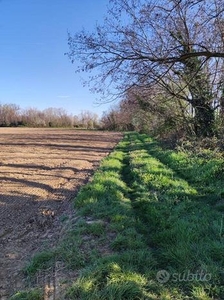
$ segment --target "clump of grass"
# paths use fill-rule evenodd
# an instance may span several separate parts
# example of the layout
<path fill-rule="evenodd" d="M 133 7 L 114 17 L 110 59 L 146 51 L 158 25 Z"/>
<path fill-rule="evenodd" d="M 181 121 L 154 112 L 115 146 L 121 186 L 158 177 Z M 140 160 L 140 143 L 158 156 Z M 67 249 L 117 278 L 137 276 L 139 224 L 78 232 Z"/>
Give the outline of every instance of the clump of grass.
<path fill-rule="evenodd" d="M 37 254 L 33 257 L 31 261 L 24 270 L 27 275 L 32 277 L 34 275 L 40 270 L 46 269 L 50 267 L 53 263 L 55 260 L 55 255 L 56 255 L 55 251 L 44 251 Z"/>
<path fill-rule="evenodd" d="M 22 291 L 18 292 L 9 299 L 11 300 L 43 300 L 43 291 L 42 291 L 39 289 L 32 289 L 34 290 L 26 291 Z"/>
<path fill-rule="evenodd" d="M 68 299 L 143 299 L 152 299 L 148 297 L 153 294 L 148 286 L 148 277 L 155 263 L 153 256 L 148 250 L 142 250 L 130 250 L 124 251 L 102 258 L 89 267 L 85 269 L 77 281 L 68 289 L 67 294 Z"/>

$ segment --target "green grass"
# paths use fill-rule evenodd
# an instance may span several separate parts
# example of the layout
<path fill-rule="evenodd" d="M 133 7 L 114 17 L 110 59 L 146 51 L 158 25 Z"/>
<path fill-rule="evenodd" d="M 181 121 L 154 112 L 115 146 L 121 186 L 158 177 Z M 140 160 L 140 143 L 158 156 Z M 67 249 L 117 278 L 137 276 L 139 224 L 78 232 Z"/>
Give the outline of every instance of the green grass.
<path fill-rule="evenodd" d="M 42 300 L 43 298 L 43 292 L 39 289 L 32 289 L 34 290 L 26 291 L 22 291 L 17 293 L 9 299 L 12 300 Z"/>
<path fill-rule="evenodd" d="M 94 175 L 93 180 L 82 188 L 78 195 L 74 200 L 74 205 L 77 212 L 77 220 L 72 226 L 56 249 L 37 255 L 27 267 L 26 272 L 33 277 L 39 269 L 48 267 L 56 261 L 61 261 L 69 269 L 77 271 L 79 276 L 73 283 L 69 284 L 63 299 L 87 299 L 91 300 L 108 299 L 205 299 L 224 299 L 224 230 L 223 207 L 220 203 L 223 193 L 223 171 L 224 158 L 206 152 L 199 155 L 184 151 L 180 152 L 163 149 L 152 139 L 147 136 L 134 133 L 128 133 L 115 149 L 102 163 L 99 169 Z M 170 280 L 163 283 L 157 279 L 160 270 L 166 270 L 170 275 Z"/>
<path fill-rule="evenodd" d="M 35 255 L 30 264 L 24 270 L 28 276 L 30 276 L 34 275 L 37 271 L 49 268 L 54 260 L 55 256 L 55 252 L 53 251 L 45 251 Z"/>

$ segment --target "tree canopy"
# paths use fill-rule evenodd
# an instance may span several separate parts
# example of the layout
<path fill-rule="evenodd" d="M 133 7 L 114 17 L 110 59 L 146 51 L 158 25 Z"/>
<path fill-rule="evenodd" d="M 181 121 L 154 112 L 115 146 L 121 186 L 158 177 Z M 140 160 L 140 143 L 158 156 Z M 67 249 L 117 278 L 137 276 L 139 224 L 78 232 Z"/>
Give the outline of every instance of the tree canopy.
<path fill-rule="evenodd" d="M 224 9 L 222 0 L 164 0 L 160 1 L 152 0 L 111 0 L 107 15 L 102 25 L 97 25 L 93 33 L 83 30 L 74 34 L 70 34 L 68 39 L 69 47 L 68 55 L 72 62 L 80 61 L 77 71 L 93 71 L 89 81 L 95 91 L 102 93 L 104 99 L 113 99 L 131 90 L 137 95 L 141 89 L 149 90 L 155 87 L 163 88 L 166 93 L 167 97 L 173 97 L 174 101 L 184 101 L 193 106 L 197 121 L 195 125 L 195 130 L 198 135 L 212 135 L 212 125 L 214 117 L 214 110 L 220 106 L 223 92 L 224 80 L 223 72 L 224 60 Z M 112 94 L 112 98 L 107 97 Z"/>

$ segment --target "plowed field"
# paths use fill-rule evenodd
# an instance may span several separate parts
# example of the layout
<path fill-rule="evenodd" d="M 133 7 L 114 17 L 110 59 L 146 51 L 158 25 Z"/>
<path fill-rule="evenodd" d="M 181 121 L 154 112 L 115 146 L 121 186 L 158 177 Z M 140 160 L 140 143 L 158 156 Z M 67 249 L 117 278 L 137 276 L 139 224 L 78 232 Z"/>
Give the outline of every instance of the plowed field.
<path fill-rule="evenodd" d="M 55 244 L 61 233 L 62 227 L 62 218 L 73 214 L 71 201 L 75 196 L 80 186 L 86 183 L 102 158 L 107 155 L 121 138 L 121 134 L 104 132 L 60 129 L 37 129 L 15 128 L 0 128 L 0 300 L 8 299 L 10 294 L 24 286 L 23 275 L 21 271 L 31 256 L 42 248 L 46 242 L 50 246 Z"/>

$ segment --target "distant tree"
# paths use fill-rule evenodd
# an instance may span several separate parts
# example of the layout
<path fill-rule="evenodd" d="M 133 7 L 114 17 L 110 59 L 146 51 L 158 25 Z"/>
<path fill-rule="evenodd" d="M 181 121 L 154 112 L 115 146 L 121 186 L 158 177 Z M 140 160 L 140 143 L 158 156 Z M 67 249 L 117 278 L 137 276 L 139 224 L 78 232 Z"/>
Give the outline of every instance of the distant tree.
<path fill-rule="evenodd" d="M 86 110 L 84 111 L 82 111 L 78 117 L 79 118 L 79 122 L 80 126 L 87 129 L 91 129 L 98 128 L 99 124 L 98 115 L 90 111 Z"/>
<path fill-rule="evenodd" d="M 223 77 L 224 39 L 224 8 L 222 0 L 164 0 L 160 1 L 146 0 L 111 0 L 107 16 L 102 26 L 97 25 L 93 34 L 84 30 L 74 35 L 68 35 L 69 50 L 68 55 L 72 62 L 79 60 L 81 64 L 77 71 L 90 71 L 98 69 L 90 79 L 94 90 L 102 93 L 104 98 L 111 91 L 118 97 L 134 87 L 151 89 L 156 85 L 164 89 L 169 97 L 172 97 L 174 102 L 184 101 L 193 108 L 194 116 L 194 131 L 199 136 L 209 136 L 213 134 L 214 112 L 220 104 L 220 92 L 224 85 Z"/>
<path fill-rule="evenodd" d="M 0 104 L 0 126 L 17 126 L 19 121 L 20 121 L 20 108 L 18 105 L 12 104 Z"/>
<path fill-rule="evenodd" d="M 104 112 L 102 118 L 101 117 L 102 128 L 106 130 L 123 130 L 120 125 L 120 115 L 119 108 L 111 108 L 106 112 Z"/>
<path fill-rule="evenodd" d="M 77 128 L 80 126 L 80 122 L 79 117 L 78 115 L 74 115 L 73 118 L 73 126 Z"/>
<path fill-rule="evenodd" d="M 72 116 L 67 113 L 63 108 L 50 108 L 46 110 L 45 111 L 46 118 L 50 118 L 50 120 L 52 123 L 54 127 L 72 127 L 73 123 Z"/>
<path fill-rule="evenodd" d="M 45 119 L 44 120 L 44 115 L 42 112 L 35 108 L 30 108 L 23 110 L 21 114 L 22 123 L 26 125 L 26 126 L 33 127 L 42 127 L 46 126 Z"/>

